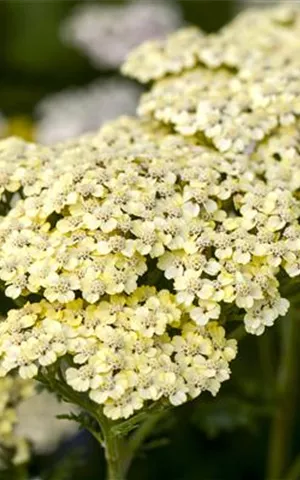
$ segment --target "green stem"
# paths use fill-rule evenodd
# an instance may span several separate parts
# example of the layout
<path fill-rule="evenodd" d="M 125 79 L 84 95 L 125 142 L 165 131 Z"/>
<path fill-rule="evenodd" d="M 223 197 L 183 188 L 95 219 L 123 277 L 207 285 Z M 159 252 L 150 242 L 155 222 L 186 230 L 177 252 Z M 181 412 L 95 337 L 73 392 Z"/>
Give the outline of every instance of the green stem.
<path fill-rule="evenodd" d="M 104 442 L 105 456 L 107 464 L 107 474 L 106 476 L 107 480 L 125 480 L 126 472 L 124 468 L 124 463 L 123 461 L 125 444 L 123 438 L 113 434 L 111 428 L 110 421 L 101 419 L 101 426 Z"/>
<path fill-rule="evenodd" d="M 292 438 L 297 395 L 297 369 L 299 341 L 299 325 L 296 311 L 292 307 L 286 319 L 283 320 L 284 333 L 282 339 L 282 347 L 280 363 L 277 381 L 278 404 L 275 413 L 271 427 L 269 443 L 269 449 L 267 471 L 267 479 L 272 480 L 279 480 L 282 476 L 284 471 L 289 463 Z"/>
<path fill-rule="evenodd" d="M 65 380 L 60 366 L 56 366 L 52 371 L 49 369 L 39 373 L 38 380 L 44 384 L 49 386 L 52 390 L 61 396 L 64 401 L 71 403 L 80 407 L 94 418 L 100 427 L 101 433 L 92 426 L 86 426 L 94 437 L 105 450 L 105 456 L 107 464 L 107 480 L 124 480 L 136 453 L 146 438 L 151 432 L 158 419 L 164 414 L 166 410 L 163 405 L 159 405 L 155 408 L 150 408 L 144 412 L 140 413 L 127 420 L 115 422 L 107 418 L 103 413 L 101 408 L 92 402 L 83 395 L 75 391 L 65 383 Z M 128 437 L 128 433 L 133 430 L 133 433 Z"/>
<path fill-rule="evenodd" d="M 108 469 L 107 480 L 125 480 L 129 469 L 137 452 L 145 440 L 152 431 L 155 425 L 165 412 L 151 413 L 146 420 L 145 419 L 141 425 L 136 428 L 129 438 L 115 433 L 111 427 L 111 423 L 108 419 L 100 420 L 105 446 L 105 453 Z"/>
<path fill-rule="evenodd" d="M 270 329 L 258 338 L 258 352 L 260 360 L 260 364 L 264 381 L 263 390 L 264 388 L 264 395 L 266 399 L 270 399 L 274 398 L 274 394 L 275 384 L 274 380 L 275 374 L 274 368 L 273 347 L 273 335 L 272 337 L 273 332 Z"/>
<path fill-rule="evenodd" d="M 126 473 L 130 466 L 135 455 L 143 443 L 146 439 L 151 433 L 158 421 L 165 413 L 164 411 L 157 413 L 152 413 L 132 434 L 130 438 L 128 443 L 127 452 L 124 459 L 124 466 Z"/>
<path fill-rule="evenodd" d="M 247 334 L 244 324 L 242 324 L 237 327 L 230 333 L 229 338 L 235 339 L 238 341 L 239 341 L 244 338 Z"/>

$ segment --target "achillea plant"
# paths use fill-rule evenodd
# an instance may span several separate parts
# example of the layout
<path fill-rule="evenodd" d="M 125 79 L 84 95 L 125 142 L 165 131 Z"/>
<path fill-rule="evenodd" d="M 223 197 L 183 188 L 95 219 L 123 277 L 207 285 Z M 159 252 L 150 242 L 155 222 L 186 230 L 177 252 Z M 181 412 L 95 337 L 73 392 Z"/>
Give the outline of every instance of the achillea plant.
<path fill-rule="evenodd" d="M 167 40 L 147 43 L 131 54 L 123 68 L 124 73 L 144 82 L 156 81 L 141 99 L 138 118 L 123 117 L 105 126 L 99 131 L 62 144 L 44 147 L 13 139 L 2 141 L 0 156 L 3 219 L 0 224 L 0 276 L 5 294 L 17 303 L 1 324 L 0 372 L 4 376 L 16 370 L 23 379 L 36 378 L 68 401 L 80 406 L 97 422 L 84 423 L 105 447 L 109 480 L 123 479 L 136 450 L 165 409 L 182 404 L 206 391 L 216 395 L 222 382 L 228 379 L 241 331 L 259 335 L 279 317 L 293 311 L 300 269 L 299 134 L 300 93 L 299 59 L 300 9 L 278 7 L 268 10 L 248 10 L 217 34 L 205 36 L 196 29 L 186 29 L 170 36 Z M 279 408 L 272 439 L 276 455 L 270 465 L 270 478 L 277 478 L 286 466 L 287 452 L 283 445 L 288 442 L 289 433 L 283 410 Z M 284 320 L 291 330 L 291 342 L 295 340 L 295 317 L 292 313 Z M 289 360 L 283 389 L 289 389 L 293 379 Z"/>

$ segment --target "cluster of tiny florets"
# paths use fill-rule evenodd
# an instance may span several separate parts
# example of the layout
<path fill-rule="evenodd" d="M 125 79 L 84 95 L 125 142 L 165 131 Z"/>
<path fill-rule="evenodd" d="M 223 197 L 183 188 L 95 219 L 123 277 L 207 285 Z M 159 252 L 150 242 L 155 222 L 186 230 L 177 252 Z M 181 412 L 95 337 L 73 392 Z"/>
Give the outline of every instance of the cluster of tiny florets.
<path fill-rule="evenodd" d="M 10 311 L 6 322 L 1 325 L 1 355 L 5 352 L 1 364 L 1 374 L 17 367 L 21 377 L 30 378 L 36 375 L 40 367 L 48 367 L 67 354 L 70 360 L 64 368 L 65 381 L 76 391 L 86 392 L 93 401 L 104 406 L 104 414 L 113 419 L 130 416 L 135 410 L 141 409 L 146 401 L 156 401 L 165 397 L 174 405 L 178 405 L 206 390 L 216 395 L 222 381 L 229 378 L 229 363 L 236 355 L 236 341 L 225 339 L 225 330 L 214 321 L 206 327 L 199 327 L 189 318 L 188 309 L 178 306 L 173 295 L 166 290 L 156 291 L 155 287 L 140 287 L 131 296 L 117 295 L 92 305 L 78 299 L 66 304 L 44 301 L 25 305 L 22 309 Z"/>
<path fill-rule="evenodd" d="M 151 117 L 172 125 L 183 135 L 203 134 L 219 151 L 231 154 L 248 153 L 254 149 L 256 144 L 270 134 L 280 125 L 289 125 L 295 122 L 300 113 L 299 57 L 300 9 L 296 6 L 287 8 L 278 7 L 264 11 L 250 10 L 240 15 L 230 24 L 222 29 L 219 33 L 205 36 L 196 29 L 185 29 L 174 34 L 164 41 L 148 42 L 129 55 L 128 59 L 123 68 L 124 73 L 134 77 L 143 82 L 157 80 L 150 92 L 143 96 L 139 109 L 140 115 Z"/>
<path fill-rule="evenodd" d="M 144 43 L 131 52 L 122 68 L 123 73 L 144 83 L 162 78 L 168 75 L 179 74 L 185 70 L 191 69 L 199 65 L 215 71 L 223 67 L 230 71 L 241 70 L 256 71 L 260 64 L 282 66 L 285 62 L 287 57 L 294 55 L 299 47 L 297 37 L 300 26 L 299 7 L 295 5 L 286 6 L 282 4 L 269 9 L 255 8 L 248 9 L 240 14 L 230 23 L 216 33 L 206 35 L 196 27 L 187 27 L 169 35 L 166 39 L 152 40 Z"/>
<path fill-rule="evenodd" d="M 143 96 L 139 109 L 142 119 L 123 117 L 105 126 L 99 131 L 62 144 L 43 148 L 13 139 L 0 144 L 0 176 L 2 180 L 4 215 L 0 223 L 0 278 L 7 296 L 16 299 L 27 297 L 28 303 L 19 310 L 12 310 L 1 326 L 0 370 L 3 375 L 17 367 L 22 377 L 34 377 L 38 371 L 58 362 L 64 379 L 74 390 L 86 392 L 92 400 L 104 406 L 104 413 L 111 418 L 128 417 L 147 402 L 167 398 L 176 405 L 209 389 L 214 394 L 229 375 L 229 364 L 236 352 L 236 343 L 225 338 L 227 323 L 243 318 L 247 332 L 259 335 L 279 317 L 286 314 L 290 302 L 282 297 L 281 280 L 300 276 L 300 203 L 298 195 L 300 176 L 298 167 L 300 146 L 299 100 L 300 88 L 297 48 L 300 20 L 299 10 L 279 8 L 258 13 L 259 21 L 253 21 L 253 11 L 246 12 L 218 34 L 206 36 L 194 29 L 185 29 L 163 42 L 147 43 L 130 56 L 123 70 L 143 81 L 158 80 L 149 92 Z"/>
<path fill-rule="evenodd" d="M 4 378 L 0 378 L 0 447 L 2 454 L 2 458 L 0 464 L 0 470 L 6 466 L 5 462 L 12 462 L 15 464 L 22 464 L 28 460 L 30 452 L 29 444 L 26 439 L 16 433 L 16 427 L 18 420 L 17 408 L 22 402 L 34 394 L 34 382 L 31 380 L 25 380 L 15 375 L 10 374 Z"/>
<path fill-rule="evenodd" d="M 47 166 L 50 162 L 49 150 L 45 147 L 26 142 L 16 137 L 5 139 L 0 141 L 0 183 L 1 205 L 2 212 L 6 213 L 10 209 L 12 197 L 16 194 L 14 200 L 20 199 L 20 195 L 25 196 L 35 195 L 39 193 L 44 185 L 44 182 L 51 181 L 53 182 L 54 178 L 44 178 L 44 174 L 47 170 Z M 51 168 L 48 169 L 49 174 L 51 177 Z"/>
<path fill-rule="evenodd" d="M 298 220 L 300 207 L 292 192 L 281 186 L 274 188 L 259 178 L 260 172 L 256 172 L 256 164 L 246 157 L 234 161 L 194 139 L 189 140 L 130 118 L 123 118 L 103 128 L 99 133 L 65 145 L 54 147 L 52 153 L 57 159 L 52 165 L 52 185 L 46 177 L 40 194 L 20 200 L 2 221 L 0 227 L 2 246 L 0 254 L 0 277 L 6 286 L 6 295 L 14 298 L 30 294 L 42 295 L 50 302 L 68 303 L 80 295 L 87 302 L 93 304 L 101 300 L 103 295 L 132 294 L 140 284 L 149 282 L 155 271 L 160 272 L 170 289 L 175 293 L 177 303 L 191 308 L 191 317 L 199 325 L 204 325 L 211 319 L 217 320 L 221 314 L 223 304 L 231 303 L 244 310 L 247 331 L 259 334 L 287 309 L 288 302 L 280 298 L 277 276 L 281 266 L 291 276 L 298 275 L 300 257 Z M 37 190 L 41 180 L 36 178 Z"/>

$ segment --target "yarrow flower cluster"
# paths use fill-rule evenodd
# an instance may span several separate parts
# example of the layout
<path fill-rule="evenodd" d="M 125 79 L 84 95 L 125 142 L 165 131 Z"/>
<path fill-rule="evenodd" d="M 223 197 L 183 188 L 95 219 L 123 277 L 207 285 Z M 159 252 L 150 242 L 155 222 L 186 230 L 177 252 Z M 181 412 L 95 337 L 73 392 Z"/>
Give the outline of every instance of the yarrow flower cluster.
<path fill-rule="evenodd" d="M 61 378 L 75 391 L 86 392 L 91 400 L 102 405 L 104 414 L 113 419 L 128 417 L 149 402 L 165 398 L 177 405 L 197 396 L 206 389 L 214 394 L 230 373 L 229 364 L 236 354 L 236 342 L 225 338 L 234 320 L 243 320 L 247 332 L 259 335 L 279 317 L 287 313 L 289 301 L 282 297 L 282 280 L 300 276 L 299 132 L 298 103 L 300 89 L 297 47 L 300 17 L 300 10 L 279 7 L 260 13 L 258 22 L 253 22 L 253 11 L 246 12 L 218 34 L 205 36 L 195 29 L 182 30 L 163 42 L 147 43 L 129 56 L 123 71 L 143 81 L 156 80 L 151 90 L 142 97 L 139 112 L 142 118 L 122 117 L 96 132 L 65 143 L 44 147 L 12 139 L 0 143 L 0 171 L 3 217 L 0 223 L 0 276 L 6 296 L 27 301 L 23 307 L 9 312 L 7 318 L 0 326 L 0 373 L 4 375 L 17 368 L 22 378 L 32 378 L 55 363 L 61 370 Z"/>
<path fill-rule="evenodd" d="M 130 55 L 123 69 L 124 73 L 143 81 L 160 79 L 147 94 L 143 96 L 139 109 L 141 115 L 154 118 L 171 125 L 183 135 L 203 134 L 218 150 L 228 155 L 247 154 L 252 151 L 257 143 L 261 141 L 278 127 L 293 124 L 300 113 L 299 65 L 297 60 L 299 51 L 300 17 L 299 8 L 282 9 L 278 8 L 259 13 L 255 10 L 244 13 L 218 34 L 205 36 L 195 29 L 187 29 L 173 35 L 163 42 L 152 42 L 142 46 Z"/>
<path fill-rule="evenodd" d="M 216 394 L 221 382 L 230 377 L 228 363 L 235 355 L 236 349 L 235 340 L 225 340 L 224 329 L 213 322 L 206 328 L 198 326 L 191 322 L 185 310 L 177 306 L 174 297 L 166 290 L 156 291 L 155 287 L 140 287 L 129 298 L 121 294 L 88 306 L 81 298 L 65 305 L 57 302 L 51 303 L 43 300 L 39 303 L 28 303 L 23 309 L 10 311 L 7 320 L 1 327 L 1 353 L 5 354 L 1 364 L 2 374 L 18 366 L 20 377 L 30 378 L 36 375 L 39 367 L 46 367 L 55 363 L 58 358 L 69 354 L 73 360 L 72 365 L 65 368 L 66 381 L 75 391 L 88 392 L 90 398 L 97 403 L 104 405 L 104 414 L 113 419 L 130 416 L 134 411 L 140 409 L 147 400 L 155 401 L 166 396 L 172 404 L 178 405 L 187 400 L 187 396 L 196 397 L 204 389 Z"/>
<path fill-rule="evenodd" d="M 65 303 L 72 301 L 79 293 L 86 302 L 93 303 L 100 301 L 103 295 L 132 294 L 141 283 L 149 281 L 149 274 L 161 271 L 169 288 L 175 292 L 178 304 L 189 308 L 191 317 L 197 324 L 204 325 L 211 319 L 219 319 L 223 304 L 232 303 L 246 312 L 245 319 L 247 331 L 260 333 L 280 315 L 285 313 L 288 303 L 279 296 L 277 275 L 281 266 L 290 276 L 299 274 L 294 260 L 299 258 L 299 205 L 291 190 L 280 188 L 275 189 L 262 180 L 251 166 L 254 162 L 246 157 L 235 162 L 195 139 L 187 140 L 160 127 L 135 119 L 123 118 L 103 128 L 97 135 L 84 137 L 77 142 L 53 147 L 52 153 L 44 151 L 44 165 L 38 162 L 37 178 L 29 189 L 40 193 L 19 201 L 3 220 L 0 226 L 0 234 L 3 242 L 0 254 L 0 278 L 6 283 L 6 294 L 13 298 L 32 293 L 42 295 L 49 301 Z M 13 178 L 9 180 L 18 188 L 24 182 L 17 183 Z M 53 172 L 44 176 L 42 168 Z"/>
<path fill-rule="evenodd" d="M 17 434 L 16 429 L 18 418 L 17 409 L 22 402 L 34 395 L 34 382 L 31 380 L 25 380 L 15 375 L 10 374 L 4 378 L 0 378 L 0 441 L 1 457 L 9 462 L 10 460 L 15 464 L 22 464 L 28 460 L 30 452 L 30 447 L 26 438 Z M 5 466 L 1 461 L 0 470 Z"/>
<path fill-rule="evenodd" d="M 113 418 L 127 416 L 143 406 L 144 401 L 168 397 L 175 405 L 207 389 L 216 394 L 221 381 L 229 377 L 229 362 L 236 354 L 235 340 L 225 340 L 223 327 L 214 323 L 204 326 L 210 318 L 219 318 L 217 304 L 209 295 L 200 293 L 207 290 L 209 278 L 201 280 L 202 271 L 213 277 L 219 270 L 217 261 L 196 252 L 198 248 L 193 245 L 202 226 L 214 223 L 203 208 L 203 218 L 196 203 L 184 197 L 176 176 L 191 176 L 196 167 L 188 162 L 193 154 L 196 162 L 206 150 L 203 146 L 187 142 L 177 135 L 167 135 L 165 129 L 125 117 L 105 127 L 97 134 L 51 148 L 42 147 L 30 191 L 40 192 L 30 196 L 21 177 L 17 183 L 13 173 L 9 177 L 10 190 L 18 191 L 20 198 L 1 222 L 0 277 L 6 285 L 6 295 L 15 298 L 32 294 L 46 298 L 9 312 L 7 320 L 1 324 L 1 369 L 3 375 L 16 367 L 23 378 L 35 377 L 40 366 L 48 366 L 67 354 L 71 355 L 75 365 L 65 370 L 66 380 L 74 389 L 88 391 L 91 399 L 104 404 L 104 413 Z M 182 293 L 191 287 L 178 287 L 178 296 L 169 292 L 173 288 L 166 275 L 166 288 L 146 287 L 154 282 L 151 278 L 164 269 L 170 253 L 184 257 L 186 249 L 186 273 L 198 275 L 193 291 L 205 309 L 205 317 L 196 320 L 193 299 L 182 301 Z M 24 147 L 18 158 L 22 165 L 30 145 L 13 140 L 5 145 Z M 208 199 L 203 201 L 210 207 L 214 216 L 216 201 Z"/>

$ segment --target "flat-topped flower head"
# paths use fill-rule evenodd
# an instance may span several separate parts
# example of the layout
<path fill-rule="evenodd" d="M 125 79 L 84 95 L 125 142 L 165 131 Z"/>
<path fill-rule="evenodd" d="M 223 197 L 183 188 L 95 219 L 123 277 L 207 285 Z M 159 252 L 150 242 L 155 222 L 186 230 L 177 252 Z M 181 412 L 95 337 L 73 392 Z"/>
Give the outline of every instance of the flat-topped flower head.
<path fill-rule="evenodd" d="M 300 9 L 296 6 L 281 6 L 264 10 L 250 9 L 242 13 L 231 23 L 215 34 L 204 35 L 196 29 L 184 29 L 173 34 L 163 41 L 156 41 L 144 44 L 131 53 L 123 67 L 123 72 L 143 82 L 156 80 L 150 92 L 143 95 L 138 111 L 140 115 L 156 119 L 166 124 L 170 124 L 180 133 L 187 136 L 201 134 L 218 150 L 233 155 L 251 153 L 257 144 L 272 133 L 277 126 L 294 124 L 300 113 L 299 61 Z"/>
<path fill-rule="evenodd" d="M 37 294 L 52 302 L 68 303 L 79 297 L 92 304 L 102 301 L 105 295 L 131 294 L 140 286 L 164 277 L 169 291 L 175 293 L 177 302 L 191 308 L 191 317 L 201 324 L 220 317 L 224 303 L 231 303 L 250 315 L 255 302 L 279 297 L 279 283 L 277 278 L 281 268 L 293 277 L 298 273 L 293 266 L 299 257 L 299 245 L 288 238 L 284 231 L 298 230 L 299 202 L 289 183 L 274 184 L 272 172 L 278 162 L 275 155 L 271 158 L 264 154 L 259 164 L 257 159 L 259 149 L 251 155 L 228 156 L 216 150 L 198 137 L 185 138 L 157 124 L 128 117 L 124 117 L 103 127 L 98 133 L 49 148 L 48 155 L 53 161 L 39 166 L 39 176 L 43 179 L 43 168 L 53 180 L 51 184 L 45 179 L 38 193 L 23 199 L 19 198 L 1 223 L 0 278 L 5 283 L 7 295 L 13 298 Z M 261 270 L 267 270 L 261 286 L 257 286 L 256 277 Z"/>
<path fill-rule="evenodd" d="M 7 296 L 26 305 L 10 312 L 1 326 L 0 363 L 2 375 L 17 368 L 21 378 L 32 378 L 53 365 L 62 370 L 60 378 L 76 391 L 85 392 L 92 401 L 102 405 L 104 414 L 113 419 L 128 417 L 148 403 L 164 398 L 176 406 L 208 389 L 214 395 L 230 373 L 229 364 L 236 354 L 236 342 L 225 338 L 241 319 L 248 333 L 260 335 L 289 309 L 289 286 L 300 273 L 299 176 L 300 91 L 298 57 L 299 11 L 279 8 L 264 11 L 255 24 L 251 9 L 217 34 L 206 36 L 191 28 L 173 35 L 165 42 L 151 43 L 132 54 L 124 68 L 131 74 L 137 68 L 135 77 L 145 80 L 158 80 L 143 97 L 139 108 L 140 118 L 122 117 L 102 127 L 99 131 L 47 148 L 23 143 L 13 139 L 0 144 L 3 185 L 3 216 L 0 223 L 0 279 Z M 15 167 L 6 174 L 6 164 L 10 157 Z"/>
<path fill-rule="evenodd" d="M 144 83 L 154 80 L 158 80 L 171 74 L 178 74 L 199 65 L 203 65 L 214 70 L 223 67 L 234 69 L 247 68 L 248 72 L 260 61 L 267 63 L 270 55 L 274 57 L 273 62 L 280 64 L 291 49 L 295 52 L 298 47 L 297 37 L 300 27 L 300 18 L 298 5 L 280 5 L 266 9 L 251 8 L 242 12 L 230 23 L 222 28 L 219 32 L 207 35 L 195 27 L 186 27 L 171 34 L 165 39 L 151 40 L 139 46 L 129 54 L 122 68 L 123 73 Z"/>

